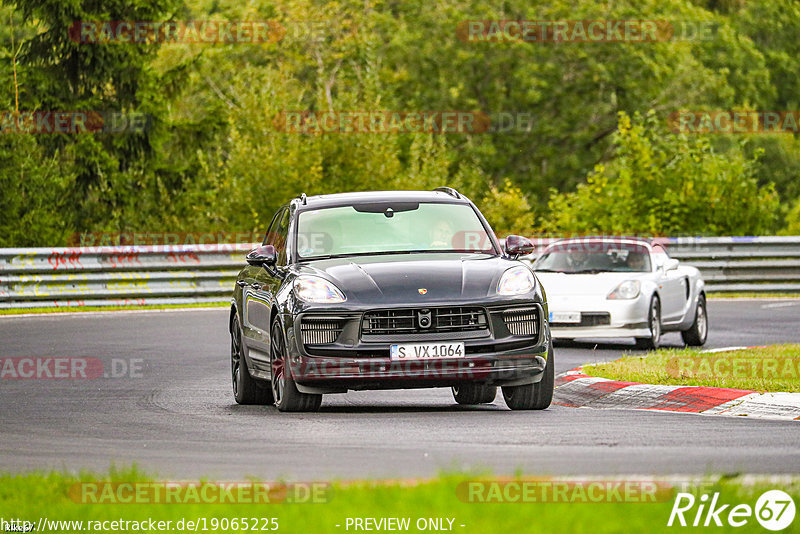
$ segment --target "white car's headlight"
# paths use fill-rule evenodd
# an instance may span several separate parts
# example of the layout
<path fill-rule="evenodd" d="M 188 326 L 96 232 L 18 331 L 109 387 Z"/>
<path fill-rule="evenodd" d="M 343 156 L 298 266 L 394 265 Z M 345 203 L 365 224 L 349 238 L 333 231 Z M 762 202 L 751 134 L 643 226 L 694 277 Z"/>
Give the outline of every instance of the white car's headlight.
<path fill-rule="evenodd" d="M 294 283 L 294 290 L 297 297 L 304 301 L 312 303 L 340 303 L 347 300 L 341 290 L 332 283 L 320 277 L 303 275 L 297 278 Z"/>
<path fill-rule="evenodd" d="M 618 285 L 607 297 L 609 299 L 618 299 L 625 300 L 634 299 L 639 296 L 641 288 L 640 280 L 627 280 Z"/>
<path fill-rule="evenodd" d="M 501 295 L 516 295 L 528 293 L 534 289 L 535 285 L 535 280 L 534 276 L 528 268 L 519 266 L 507 270 L 502 276 L 498 285 L 497 292 Z"/>

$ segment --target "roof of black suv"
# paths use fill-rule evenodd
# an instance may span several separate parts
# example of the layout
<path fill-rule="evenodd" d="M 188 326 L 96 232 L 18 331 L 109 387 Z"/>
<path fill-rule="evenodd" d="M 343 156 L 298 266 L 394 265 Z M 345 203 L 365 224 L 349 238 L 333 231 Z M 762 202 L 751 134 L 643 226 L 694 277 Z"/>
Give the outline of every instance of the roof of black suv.
<path fill-rule="evenodd" d="M 329 207 L 350 205 L 355 203 L 391 201 L 402 202 L 432 202 L 465 204 L 469 202 L 466 198 L 454 191 L 450 192 L 435 190 L 437 191 L 379 191 L 342 193 L 318 195 L 305 197 L 305 203 L 302 196 L 293 200 L 299 210 L 324 208 Z"/>

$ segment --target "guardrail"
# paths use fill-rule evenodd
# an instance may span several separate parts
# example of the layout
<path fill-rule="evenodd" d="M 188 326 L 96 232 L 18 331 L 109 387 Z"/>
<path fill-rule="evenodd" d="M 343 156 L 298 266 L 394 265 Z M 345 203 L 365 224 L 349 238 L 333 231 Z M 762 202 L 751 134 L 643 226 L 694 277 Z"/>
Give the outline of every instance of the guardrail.
<path fill-rule="evenodd" d="M 700 269 L 709 291 L 724 292 L 800 292 L 800 236 L 787 236 L 785 237 L 716 237 L 694 238 L 669 238 L 666 243 L 670 255 Z"/>
<path fill-rule="evenodd" d="M 229 300 L 237 274 L 244 264 L 244 254 L 256 245 L 250 244 L 219 244 L 215 245 L 177 245 L 67 248 L 0 249 L 0 308 L 107 306 L 179 304 L 224 302 Z"/>
<path fill-rule="evenodd" d="M 244 254 L 256 245 L 243 243 L 236 244 L 59 248 L 0 249 L 0 308 L 108 306 L 159 304 L 214 303 L 229 301 L 238 271 L 244 266 Z M 747 237 L 669 238 L 658 240 L 666 245 L 672 256 L 701 270 L 710 292 L 796 292 L 800 295 L 800 236 L 792 237 Z M 555 239 L 535 239 L 540 249 Z"/>

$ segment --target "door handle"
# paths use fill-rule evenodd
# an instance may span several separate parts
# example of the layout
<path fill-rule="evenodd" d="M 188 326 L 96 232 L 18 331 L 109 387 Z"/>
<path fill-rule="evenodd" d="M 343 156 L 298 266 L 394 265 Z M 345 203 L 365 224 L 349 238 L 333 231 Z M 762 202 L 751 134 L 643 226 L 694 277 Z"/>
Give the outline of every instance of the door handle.
<path fill-rule="evenodd" d="M 257 291 L 261 289 L 262 286 L 261 285 L 257 283 L 252 283 L 250 287 L 255 290 Z"/>
<path fill-rule="evenodd" d="M 249 284 L 242 280 L 239 280 L 236 282 L 237 286 L 238 286 L 243 288 L 249 286 Z"/>

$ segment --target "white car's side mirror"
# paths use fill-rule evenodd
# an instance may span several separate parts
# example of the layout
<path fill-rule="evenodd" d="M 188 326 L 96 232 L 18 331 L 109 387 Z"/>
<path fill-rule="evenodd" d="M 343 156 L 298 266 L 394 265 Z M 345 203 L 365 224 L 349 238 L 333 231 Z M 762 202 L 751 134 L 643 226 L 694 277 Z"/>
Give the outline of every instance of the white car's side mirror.
<path fill-rule="evenodd" d="M 668 271 L 673 270 L 678 268 L 679 264 L 679 260 L 675 259 L 669 259 L 664 263 L 663 267 L 664 271 Z"/>

